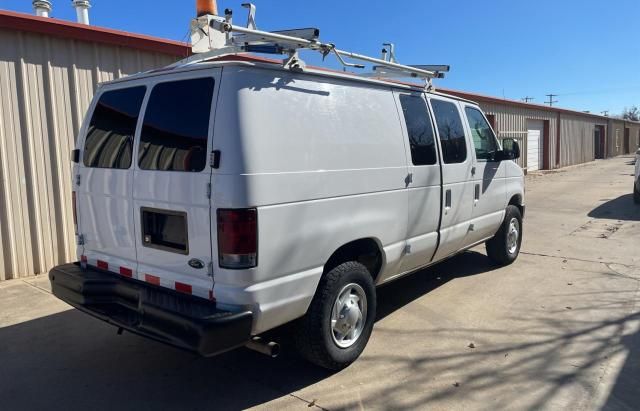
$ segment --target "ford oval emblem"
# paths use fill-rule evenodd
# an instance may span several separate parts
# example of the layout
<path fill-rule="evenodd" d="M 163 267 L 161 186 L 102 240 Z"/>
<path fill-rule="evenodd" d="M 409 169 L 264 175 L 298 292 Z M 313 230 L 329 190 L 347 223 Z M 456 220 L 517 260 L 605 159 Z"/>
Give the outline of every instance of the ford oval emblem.
<path fill-rule="evenodd" d="M 195 269 L 202 269 L 204 266 L 204 262 L 198 259 L 194 259 L 196 258 L 189 260 L 188 265 Z"/>

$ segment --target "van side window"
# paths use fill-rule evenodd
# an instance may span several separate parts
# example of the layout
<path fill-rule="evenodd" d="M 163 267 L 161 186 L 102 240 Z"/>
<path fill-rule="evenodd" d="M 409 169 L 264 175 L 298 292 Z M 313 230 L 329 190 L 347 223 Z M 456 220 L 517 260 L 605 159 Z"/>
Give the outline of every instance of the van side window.
<path fill-rule="evenodd" d="M 153 89 L 150 96 L 145 115 L 140 139 L 138 157 L 138 164 L 141 169 L 146 170 L 179 171 L 198 172 L 205 168 L 208 133 L 214 86 L 214 80 L 210 78 L 200 78 L 157 84 Z"/>
<path fill-rule="evenodd" d="M 442 155 L 444 163 L 461 163 L 465 161 L 467 155 L 465 137 L 463 125 L 459 112 L 455 104 L 445 101 L 432 99 L 431 101 L 442 149 Z"/>
<path fill-rule="evenodd" d="M 410 95 L 400 95 L 399 99 L 403 112 L 410 144 L 412 160 L 414 165 L 433 165 L 437 162 L 433 128 L 431 122 L 426 103 L 421 97 Z"/>
<path fill-rule="evenodd" d="M 92 115 L 86 136 L 83 154 L 83 162 L 86 167 L 97 168 L 128 169 L 131 165 L 133 139 L 143 99 L 146 91 L 146 86 L 136 87 L 105 92 L 100 97 Z"/>
<path fill-rule="evenodd" d="M 498 146 L 494 135 L 488 123 L 482 114 L 478 109 L 471 107 L 466 107 L 465 111 L 471 132 L 475 148 L 475 152 L 477 160 L 484 160 L 493 161 L 495 154 L 498 150 Z"/>

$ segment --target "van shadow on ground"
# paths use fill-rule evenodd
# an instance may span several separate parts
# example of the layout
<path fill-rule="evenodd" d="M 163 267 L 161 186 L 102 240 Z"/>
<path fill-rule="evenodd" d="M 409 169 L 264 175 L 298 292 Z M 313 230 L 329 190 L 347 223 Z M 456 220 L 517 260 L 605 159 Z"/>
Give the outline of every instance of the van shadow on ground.
<path fill-rule="evenodd" d="M 332 373 L 312 366 L 295 355 L 289 341 L 282 336 L 283 354 L 275 360 L 246 349 L 240 349 L 212 358 L 205 359 L 128 333 L 118 336 L 115 328 L 75 310 L 71 310 L 0 329 L 0 394 L 3 409 L 48 409 L 54 406 L 61 409 L 192 409 L 240 409 L 258 405 L 289 394 L 329 377 Z M 399 280 L 379 290 L 380 302 L 378 319 L 383 318 L 423 295 L 457 277 L 472 275 L 493 269 L 485 255 L 473 252 L 467 252 L 448 261 Z M 276 330 L 274 335 L 283 334 L 283 330 Z"/>
<path fill-rule="evenodd" d="M 589 212 L 587 216 L 598 219 L 611 219 L 629 221 L 640 221 L 640 205 L 635 205 L 633 198 L 633 194 L 629 193 L 614 199 L 609 200 L 605 202 Z"/>

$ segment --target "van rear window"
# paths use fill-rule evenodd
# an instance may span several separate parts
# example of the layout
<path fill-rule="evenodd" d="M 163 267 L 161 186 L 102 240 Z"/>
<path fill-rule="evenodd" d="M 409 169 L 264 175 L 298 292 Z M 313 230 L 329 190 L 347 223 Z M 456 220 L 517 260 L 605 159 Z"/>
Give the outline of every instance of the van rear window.
<path fill-rule="evenodd" d="M 138 156 L 139 167 L 144 170 L 179 171 L 195 172 L 202 171 L 206 164 L 206 155 L 209 124 L 214 86 L 214 80 L 210 78 L 200 78 L 157 84 L 151 92 L 144 119 L 140 140 Z"/>
<path fill-rule="evenodd" d="M 131 88 L 109 91 L 101 95 L 93 113 L 86 136 L 83 157 L 83 162 L 86 167 L 99 168 L 128 169 L 131 165 L 133 140 L 141 106 L 147 87 L 140 86 Z"/>

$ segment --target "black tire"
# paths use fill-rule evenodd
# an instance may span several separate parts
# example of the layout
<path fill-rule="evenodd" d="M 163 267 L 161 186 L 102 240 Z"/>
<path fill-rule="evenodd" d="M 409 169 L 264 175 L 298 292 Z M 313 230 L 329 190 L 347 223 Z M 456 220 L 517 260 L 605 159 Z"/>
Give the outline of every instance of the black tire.
<path fill-rule="evenodd" d="M 500 228 L 493 238 L 489 240 L 485 243 L 488 257 L 494 262 L 502 266 L 508 265 L 512 263 L 517 259 L 521 246 L 523 229 L 522 218 L 520 211 L 515 205 L 509 205 L 506 210 L 505 218 Z M 515 250 L 511 250 L 508 244 L 509 238 L 510 227 L 512 220 L 517 221 L 517 228 L 518 232 Z"/>
<path fill-rule="evenodd" d="M 635 204 L 640 204 L 640 191 L 636 186 L 634 183 L 634 196 L 633 196 Z"/>
<path fill-rule="evenodd" d="M 363 264 L 353 261 L 349 261 L 338 265 L 323 276 L 320 282 L 306 315 L 296 322 L 293 332 L 295 344 L 300 354 L 309 361 L 321 367 L 333 370 L 341 370 L 356 360 L 365 348 L 372 331 L 376 313 L 376 294 L 372 276 Z M 353 283 L 360 285 L 366 296 L 367 311 L 363 330 L 350 347 L 344 348 L 339 347 L 334 340 L 331 325 L 331 317 L 333 306 L 340 291 L 346 286 Z"/>

